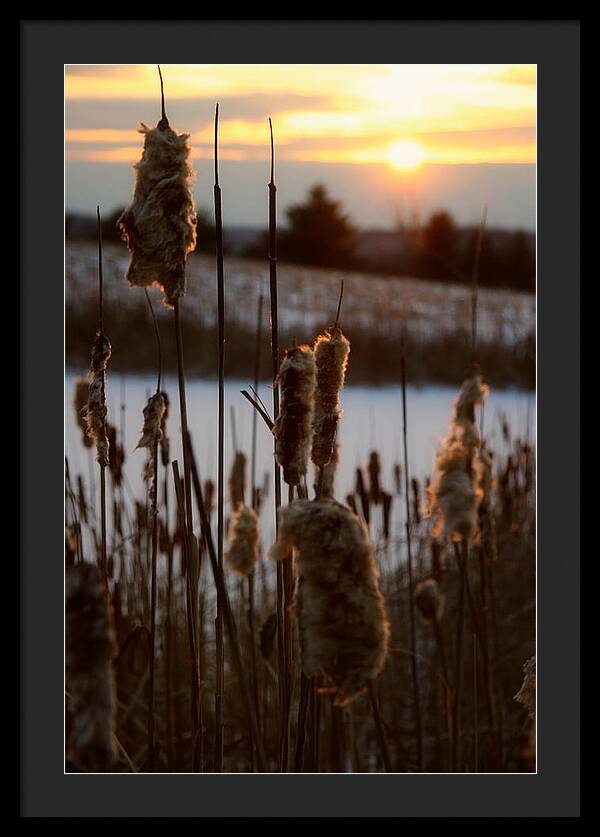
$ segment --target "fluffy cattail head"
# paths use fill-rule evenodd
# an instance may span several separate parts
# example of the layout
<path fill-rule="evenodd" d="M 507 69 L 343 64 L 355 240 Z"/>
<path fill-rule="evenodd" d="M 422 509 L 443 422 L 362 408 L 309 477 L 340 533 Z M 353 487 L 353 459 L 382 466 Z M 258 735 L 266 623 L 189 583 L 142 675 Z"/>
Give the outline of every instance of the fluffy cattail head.
<path fill-rule="evenodd" d="M 241 451 L 236 451 L 232 465 L 229 482 L 230 498 L 231 509 L 235 511 L 240 505 L 244 503 L 246 479 L 246 469 L 247 459 L 245 454 Z"/>
<path fill-rule="evenodd" d="M 239 505 L 231 520 L 229 530 L 229 549 L 225 556 L 228 567 L 236 573 L 242 576 L 248 575 L 254 567 L 259 557 L 259 522 L 255 511 L 248 506 Z"/>
<path fill-rule="evenodd" d="M 66 686 L 69 697 L 67 707 L 67 754 L 71 762 L 82 771 L 95 772 L 110 770 L 115 761 L 114 728 L 115 699 L 112 661 L 115 654 L 115 643 L 112 614 L 105 581 L 100 570 L 92 564 L 81 563 L 66 570 Z"/>
<path fill-rule="evenodd" d="M 475 407 L 483 403 L 489 392 L 489 388 L 483 383 L 481 375 L 478 371 L 474 371 L 463 383 L 457 399 L 455 403 L 455 419 L 474 422 L 474 413 Z"/>
<path fill-rule="evenodd" d="M 119 218 L 118 225 L 131 253 L 131 259 L 126 277 L 130 285 L 143 287 L 157 285 L 162 289 L 166 306 L 173 306 L 176 300 L 185 294 L 185 266 L 188 253 L 194 250 L 196 242 L 196 214 L 191 189 L 193 171 L 189 161 L 190 150 L 188 134 L 178 134 L 161 121 L 155 129 L 142 124 L 139 131 L 144 135 L 144 150 L 140 162 L 136 164 L 136 183 L 132 203 Z"/>
<path fill-rule="evenodd" d="M 481 484 L 481 465 L 478 455 L 480 443 L 479 435 L 475 422 L 475 406 L 482 403 L 489 393 L 487 386 L 482 383 L 480 374 L 475 370 L 464 382 L 454 406 L 454 412 L 450 432 L 437 456 L 435 475 L 429 488 L 430 508 L 439 518 L 433 532 L 434 538 L 442 533 L 456 540 L 473 538 L 477 530 L 478 507 L 483 495 Z"/>
<path fill-rule="evenodd" d="M 523 705 L 528 711 L 530 718 L 535 718 L 536 704 L 536 658 L 533 656 L 523 664 L 524 679 L 520 689 L 514 697 L 515 700 Z"/>
<path fill-rule="evenodd" d="M 333 453 L 338 421 L 342 414 L 339 398 L 339 393 L 343 387 L 350 348 L 350 344 L 339 327 L 334 328 L 319 335 L 314 345 L 316 372 L 315 404 L 313 418 L 313 438 L 311 458 L 316 466 L 322 468 L 327 465 Z"/>
<path fill-rule="evenodd" d="M 155 444 L 159 443 L 162 438 L 162 421 L 165 410 L 165 403 L 162 391 L 151 396 L 143 410 L 144 423 L 141 436 L 136 448 L 147 448 L 152 453 Z"/>
<path fill-rule="evenodd" d="M 450 444 L 439 452 L 436 464 L 436 475 L 430 486 L 431 507 L 438 518 L 433 530 L 434 538 L 442 534 L 455 540 L 470 539 L 477 531 L 477 509 L 480 493 L 472 474 L 467 471 L 467 463 L 471 461 L 471 452 L 461 444 Z"/>
<path fill-rule="evenodd" d="M 444 597 L 440 590 L 438 583 L 434 578 L 428 578 L 423 581 L 418 583 L 415 588 L 415 602 L 423 621 L 427 623 L 441 619 L 444 607 Z"/>
<path fill-rule="evenodd" d="M 269 553 L 273 559 L 287 558 L 291 549 L 295 549 L 298 578 L 295 597 L 295 613 L 298 622 L 303 669 L 308 676 L 325 675 L 327 688 L 334 692 L 336 705 L 344 705 L 358 696 L 381 671 L 386 658 L 389 630 L 383 597 L 379 589 L 374 546 L 362 521 L 345 506 L 331 500 L 309 501 L 298 499 L 280 510 L 278 540 Z"/>
<path fill-rule="evenodd" d="M 278 464 L 282 467 L 284 480 L 289 485 L 298 485 L 306 474 L 310 446 L 316 371 L 314 352 L 310 346 L 303 345 L 287 350 L 281 365 L 277 381 L 281 388 L 281 402 L 280 413 L 273 427 L 275 438 L 275 454 Z"/>
<path fill-rule="evenodd" d="M 88 435 L 96 442 L 97 460 L 103 467 L 109 466 L 109 444 L 106 432 L 106 421 L 107 411 L 105 393 L 105 373 L 108 362 L 111 356 L 111 345 L 109 340 L 102 332 L 98 331 L 92 344 L 91 357 L 90 379 L 88 393 L 88 401 L 85 410 L 85 415 Z"/>
<path fill-rule="evenodd" d="M 83 378 L 79 378 L 75 381 L 74 398 L 74 406 L 77 422 L 82 432 L 83 443 L 86 448 L 93 447 L 93 440 L 88 434 L 88 427 L 85 414 L 87 406 L 89 389 L 89 384 L 87 380 Z"/>

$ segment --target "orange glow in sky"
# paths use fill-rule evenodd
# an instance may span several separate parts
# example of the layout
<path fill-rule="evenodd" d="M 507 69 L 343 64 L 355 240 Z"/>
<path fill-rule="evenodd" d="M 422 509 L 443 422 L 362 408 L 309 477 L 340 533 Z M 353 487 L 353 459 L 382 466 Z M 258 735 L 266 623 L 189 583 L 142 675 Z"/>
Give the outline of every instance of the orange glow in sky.
<path fill-rule="evenodd" d="M 204 158 L 210 149 L 214 101 L 221 101 L 220 141 L 223 159 L 254 159 L 268 156 L 268 116 L 272 116 L 279 159 L 332 163 L 381 163 L 399 169 L 413 169 L 426 163 L 535 163 L 536 65 L 292 65 L 257 65 L 162 65 L 168 114 L 173 126 L 190 133 L 194 158 Z M 67 161 L 133 163 L 139 155 L 142 139 L 136 131 L 138 121 L 152 122 L 159 118 L 159 83 L 155 65 L 68 65 L 65 69 Z"/>

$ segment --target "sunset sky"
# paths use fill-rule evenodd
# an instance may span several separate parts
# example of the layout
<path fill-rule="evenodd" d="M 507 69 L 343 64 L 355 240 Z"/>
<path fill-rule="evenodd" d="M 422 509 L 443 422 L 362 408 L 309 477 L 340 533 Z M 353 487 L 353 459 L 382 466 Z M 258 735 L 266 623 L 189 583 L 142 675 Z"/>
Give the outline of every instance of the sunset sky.
<path fill-rule="evenodd" d="M 212 133 L 215 101 L 220 103 L 221 176 L 226 224 L 264 226 L 266 213 L 266 181 L 268 177 L 268 115 L 273 119 L 276 146 L 279 210 L 302 199 L 311 184 L 323 182 L 360 227 L 390 228 L 399 220 L 407 221 L 415 214 L 422 218 L 437 208 L 448 208 L 460 223 L 476 223 L 484 203 L 488 203 L 490 226 L 535 228 L 536 65 L 166 65 L 162 65 L 169 119 L 173 127 L 190 133 L 196 172 L 195 194 L 198 205 L 209 209 L 212 199 Z M 70 65 L 65 68 L 66 208 L 91 214 L 97 202 L 108 212 L 128 201 L 133 181 L 132 164 L 140 157 L 143 139 L 136 129 L 140 122 L 155 124 L 160 116 L 158 73 L 154 65 L 100 66 Z"/>

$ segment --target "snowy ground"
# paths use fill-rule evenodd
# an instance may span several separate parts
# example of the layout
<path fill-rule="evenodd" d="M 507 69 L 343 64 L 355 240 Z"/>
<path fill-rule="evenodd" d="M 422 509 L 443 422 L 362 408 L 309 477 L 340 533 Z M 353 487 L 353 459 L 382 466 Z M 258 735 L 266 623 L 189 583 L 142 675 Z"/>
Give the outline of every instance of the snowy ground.
<path fill-rule="evenodd" d="M 297 327 L 299 334 L 313 329 L 334 318 L 341 278 L 345 282 L 343 312 L 344 322 L 348 327 L 353 324 L 378 331 L 392 328 L 405 316 L 408 327 L 415 336 L 439 335 L 470 327 L 470 289 L 464 286 L 405 278 L 394 278 L 280 264 L 278 270 L 278 289 L 281 327 L 292 332 Z M 535 295 L 505 290 L 479 289 L 478 328 L 481 339 L 507 345 L 522 339 L 535 332 Z M 225 258 L 225 288 L 227 317 L 253 327 L 256 319 L 256 301 L 260 290 L 268 297 L 268 267 L 266 263 L 234 258 Z M 97 257 L 95 245 L 84 242 L 67 242 L 65 283 L 66 303 L 74 306 L 97 298 Z M 188 288 L 185 310 L 205 323 L 214 323 L 216 318 L 215 260 L 193 255 L 188 262 Z M 140 303 L 139 293 L 131 292 L 124 277 L 129 260 L 125 245 L 105 245 L 103 258 L 106 306 L 116 305 L 122 310 Z"/>

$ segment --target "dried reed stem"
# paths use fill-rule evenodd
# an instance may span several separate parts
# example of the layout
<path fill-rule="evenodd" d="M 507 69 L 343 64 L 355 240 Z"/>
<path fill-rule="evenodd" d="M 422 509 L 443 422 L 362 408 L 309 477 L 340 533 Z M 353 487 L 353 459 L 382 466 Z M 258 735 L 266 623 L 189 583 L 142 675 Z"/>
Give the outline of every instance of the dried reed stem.
<path fill-rule="evenodd" d="M 217 490 L 217 559 L 219 570 L 222 574 L 223 566 L 224 523 L 224 361 L 225 346 L 224 301 L 223 235 L 221 195 L 218 172 L 218 133 L 219 107 L 218 102 L 215 109 L 214 132 L 214 199 L 216 246 L 217 298 L 218 304 L 218 457 Z M 215 701 L 215 772 L 223 772 L 224 723 L 223 718 L 224 676 L 223 602 L 218 594 L 217 599 L 217 611 L 215 624 L 216 632 L 216 662 Z"/>
<path fill-rule="evenodd" d="M 268 185 L 269 243 L 269 270 L 272 376 L 273 398 L 273 422 L 277 421 L 279 414 L 279 387 L 277 381 L 279 370 L 277 277 L 277 243 L 276 186 L 274 180 L 274 145 L 272 121 L 269 117 L 270 141 L 270 180 Z M 284 591 L 284 574 L 282 562 L 278 562 L 276 570 L 277 575 L 276 598 L 277 629 L 278 669 L 279 701 L 280 717 L 282 725 L 285 712 L 286 697 L 285 692 L 285 657 L 283 599 Z M 274 459 L 274 497 L 276 534 L 278 530 L 278 511 L 281 505 L 281 471 L 276 459 Z M 276 441 L 274 438 L 273 443 L 275 448 Z"/>
<path fill-rule="evenodd" d="M 107 571 L 107 538 L 106 515 L 106 488 L 105 463 L 99 462 L 100 474 L 100 502 L 101 524 L 101 568 L 105 574 Z M 99 304 L 99 325 L 98 332 L 103 336 L 103 280 L 102 257 L 102 238 L 100 208 L 101 207 L 97 206 L 98 257 Z M 105 387 L 105 373 L 103 369 L 102 374 L 102 398 L 103 406 L 106 402 Z M 102 432 L 104 437 L 106 437 L 106 422 L 103 415 L 102 426 L 103 424 Z"/>
<path fill-rule="evenodd" d="M 202 531 L 202 536 L 208 553 L 217 593 L 221 600 L 225 627 L 227 631 L 234 665 L 237 670 L 242 699 L 247 715 L 250 738 L 256 753 L 256 761 L 259 772 L 265 772 L 266 761 L 263 744 L 253 707 L 241 653 L 237 630 L 227 591 L 223 569 L 219 567 L 212 534 L 206 511 L 200 479 L 190 440 L 189 433 L 186 440 L 191 461 L 192 476 Z"/>
<path fill-rule="evenodd" d="M 402 423 L 404 466 L 405 526 L 407 547 L 409 590 L 409 609 L 411 652 L 411 669 L 413 692 L 417 749 L 417 763 L 419 772 L 423 771 L 423 738 L 420 693 L 418 679 L 416 641 L 416 632 L 413 564 L 410 516 L 409 473 L 407 433 L 406 388 L 406 366 L 404 336 L 402 331 L 401 340 L 401 374 L 402 396 Z"/>

